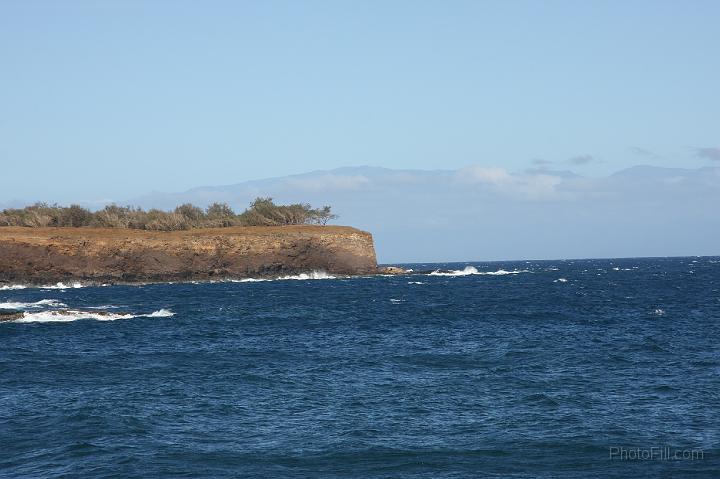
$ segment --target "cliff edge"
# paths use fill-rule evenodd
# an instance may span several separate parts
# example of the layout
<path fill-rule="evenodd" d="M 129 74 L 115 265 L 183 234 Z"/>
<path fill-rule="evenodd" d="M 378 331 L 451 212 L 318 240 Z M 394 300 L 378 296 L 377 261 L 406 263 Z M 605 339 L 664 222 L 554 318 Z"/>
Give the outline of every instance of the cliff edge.
<path fill-rule="evenodd" d="M 125 229 L 0 227 L 0 283 L 45 284 L 70 281 L 83 281 L 109 283 L 196 280 L 257 277 L 270 277 L 320 270 L 336 274 L 366 274 L 378 272 L 372 234 L 354 228 L 342 226 L 304 226 L 235 227 L 164 232 Z"/>

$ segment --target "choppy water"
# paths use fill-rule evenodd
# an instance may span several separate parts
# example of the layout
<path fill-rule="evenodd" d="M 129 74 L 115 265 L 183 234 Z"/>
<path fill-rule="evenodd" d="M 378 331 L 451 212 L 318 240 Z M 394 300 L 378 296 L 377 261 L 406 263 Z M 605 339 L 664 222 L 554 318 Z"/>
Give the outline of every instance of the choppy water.
<path fill-rule="evenodd" d="M 415 269 L 455 270 L 450 274 L 315 280 L 40 289 L 0 290 L 0 306 L 28 310 L 22 321 L 0 324 L 0 477 L 360 477 L 583 477 L 720 477 L 720 257 L 417 265 Z M 610 459 L 610 447 L 702 452 L 702 458 L 629 460 Z"/>

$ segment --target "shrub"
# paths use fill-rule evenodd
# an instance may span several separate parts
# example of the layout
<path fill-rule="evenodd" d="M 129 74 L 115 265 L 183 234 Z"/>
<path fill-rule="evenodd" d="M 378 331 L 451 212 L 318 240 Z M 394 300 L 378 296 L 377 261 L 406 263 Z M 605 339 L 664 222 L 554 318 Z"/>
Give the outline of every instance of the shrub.
<path fill-rule="evenodd" d="M 122 228 L 167 231 L 183 230 L 194 228 L 241 226 L 267 226 L 311 224 L 325 224 L 330 220 L 338 217 L 331 213 L 330 205 L 315 210 L 307 202 L 287 205 L 276 205 L 271 197 L 257 197 L 244 212 L 238 215 L 226 203 L 214 203 L 205 210 L 188 203 L 179 206 L 171 212 L 155 209 L 147 211 L 129 206 L 110 205 L 98 211 L 94 212 L 75 204 L 65 207 L 43 203 L 38 203 L 19 209 L 6 209 L 0 212 L 0 226 L 49 227 L 85 227 Z"/>

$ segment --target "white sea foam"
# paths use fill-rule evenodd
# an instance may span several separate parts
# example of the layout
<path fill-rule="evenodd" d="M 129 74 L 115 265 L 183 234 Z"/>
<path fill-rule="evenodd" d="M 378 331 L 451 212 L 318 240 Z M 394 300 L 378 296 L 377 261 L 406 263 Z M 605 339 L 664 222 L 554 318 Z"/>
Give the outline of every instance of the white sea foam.
<path fill-rule="evenodd" d="M 99 313 L 90 311 L 70 310 L 31 312 L 25 312 L 23 317 L 14 321 L 20 323 L 45 322 L 68 322 L 86 319 L 92 319 L 100 321 L 110 321 L 140 317 L 157 318 L 175 316 L 172 311 L 165 309 L 161 309 L 148 314 L 115 314 Z"/>
<path fill-rule="evenodd" d="M 296 275 L 292 275 L 276 278 L 282 280 L 308 280 L 331 279 L 335 279 L 335 276 L 330 275 L 324 271 L 313 271 L 309 273 L 303 273 Z"/>
<path fill-rule="evenodd" d="M 418 281 L 409 281 L 408 284 L 412 284 L 419 285 L 425 284 L 425 283 Z"/>
<path fill-rule="evenodd" d="M 53 307 L 66 307 L 67 305 L 57 300 L 53 299 L 44 299 L 39 301 L 30 303 L 24 302 L 6 302 L 0 303 L 0 309 L 28 309 L 32 308 Z"/>
<path fill-rule="evenodd" d="M 42 286 L 41 289 L 65 289 L 80 288 L 84 287 L 81 283 L 77 282 L 75 282 L 69 285 L 64 284 L 66 283 L 59 282 L 54 285 L 50 285 Z"/>
<path fill-rule="evenodd" d="M 392 298 L 391 297 L 390 302 L 394 304 L 398 304 L 406 301 L 402 299 L 398 299 Z"/>
<path fill-rule="evenodd" d="M 500 269 L 500 270 L 492 272 L 480 272 L 476 274 L 485 275 L 508 275 L 524 273 L 530 273 L 530 271 L 528 270 L 516 270 L 508 271 Z"/>
<path fill-rule="evenodd" d="M 658 316 L 662 316 L 665 315 L 665 311 L 662 309 L 658 308 L 654 310 L 653 313 L 654 314 Z"/>
<path fill-rule="evenodd" d="M 562 283 L 566 283 L 568 280 L 565 278 L 559 278 L 553 281 L 553 282 L 557 283 L 558 282 Z"/>
<path fill-rule="evenodd" d="M 494 275 L 492 276 L 508 275 L 524 273 L 529 273 L 529 270 L 515 270 L 509 271 L 502 269 L 495 271 L 483 272 L 485 271 L 478 271 L 476 267 L 472 266 L 467 266 L 462 270 L 444 271 L 438 270 L 429 273 L 430 276 L 447 276 L 452 277 L 474 275 Z"/>
<path fill-rule="evenodd" d="M 16 290 L 25 289 L 28 287 L 24 285 L 4 285 L 0 287 L 0 290 Z"/>
<path fill-rule="evenodd" d="M 336 277 L 328 274 L 327 272 L 318 270 L 307 273 L 301 273 L 297 275 L 288 275 L 272 279 L 266 278 L 253 278 L 231 279 L 227 281 L 235 283 L 260 282 L 263 282 L 281 280 L 306 280 L 329 279 L 335 279 Z"/>
<path fill-rule="evenodd" d="M 175 313 L 167 309 L 162 309 L 158 310 L 151 313 L 143 316 L 148 317 L 171 317 L 175 315 Z"/>
<path fill-rule="evenodd" d="M 431 276 L 464 276 L 468 275 L 479 274 L 479 272 L 476 267 L 471 266 L 467 266 L 463 270 L 443 271 L 437 270 L 428 274 Z"/>
<path fill-rule="evenodd" d="M 58 311 L 26 312 L 22 318 L 16 320 L 16 322 L 24 323 L 33 322 L 68 322 L 83 319 L 93 319 L 101 321 L 110 321 L 120 319 L 130 319 L 136 316 L 131 314 L 101 314 L 88 311 L 70 310 L 62 310 Z"/>

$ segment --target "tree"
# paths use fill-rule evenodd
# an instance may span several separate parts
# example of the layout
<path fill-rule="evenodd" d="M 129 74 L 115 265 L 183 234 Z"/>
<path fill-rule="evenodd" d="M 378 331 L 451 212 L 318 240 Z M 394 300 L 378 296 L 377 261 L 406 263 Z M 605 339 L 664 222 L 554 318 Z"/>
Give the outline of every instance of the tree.
<path fill-rule="evenodd" d="M 327 222 L 338 218 L 338 215 L 332 213 L 330 205 L 325 205 L 320 209 L 315 211 L 315 220 L 318 224 L 325 225 L 327 224 Z"/>
<path fill-rule="evenodd" d="M 175 208 L 175 213 L 183 216 L 190 222 L 194 224 L 200 224 L 205 217 L 205 212 L 200 208 L 189 203 L 185 203 Z"/>

